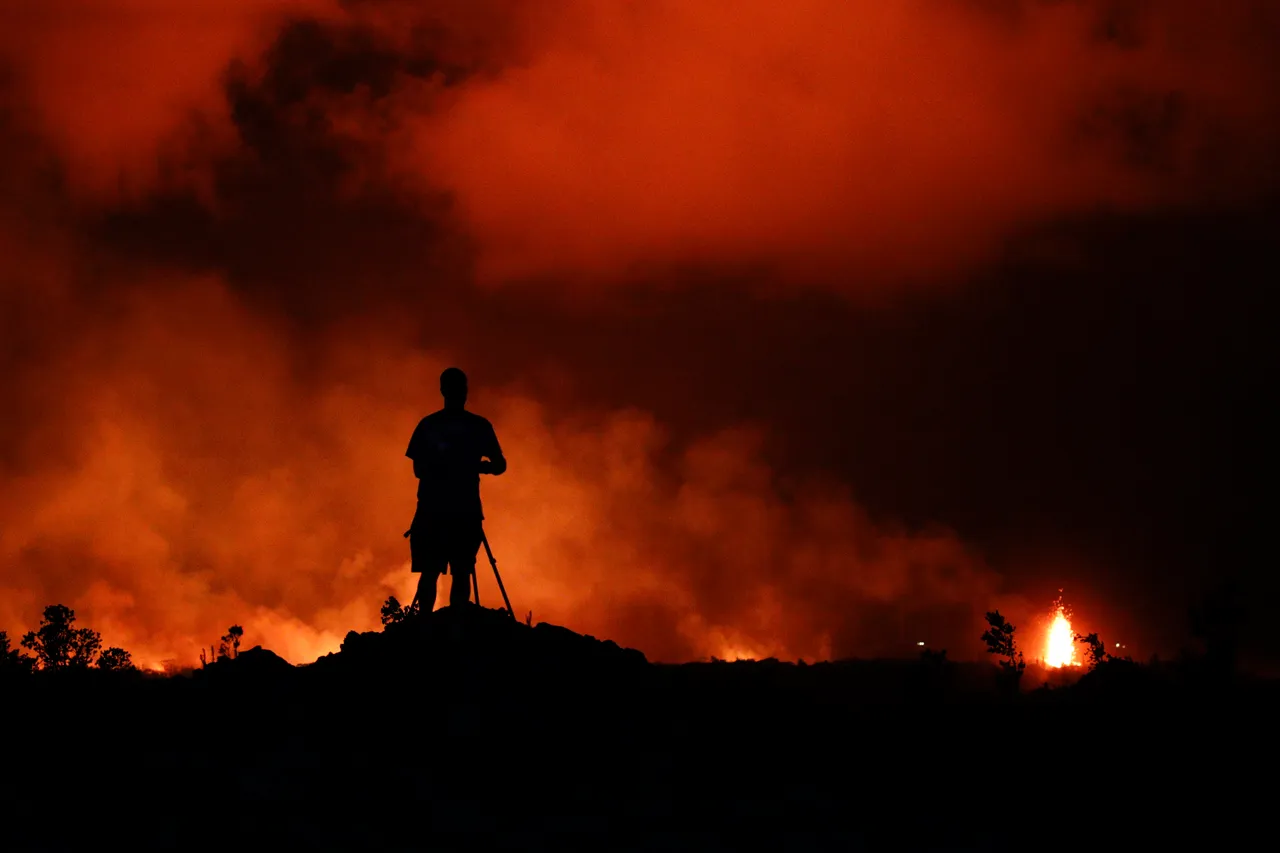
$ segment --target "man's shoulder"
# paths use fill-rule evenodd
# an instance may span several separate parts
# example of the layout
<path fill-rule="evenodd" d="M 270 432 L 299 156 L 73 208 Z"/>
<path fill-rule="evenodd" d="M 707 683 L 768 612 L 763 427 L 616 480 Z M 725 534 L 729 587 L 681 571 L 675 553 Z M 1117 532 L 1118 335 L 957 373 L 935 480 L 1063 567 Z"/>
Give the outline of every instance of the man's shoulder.
<path fill-rule="evenodd" d="M 469 410 L 453 411 L 445 409 L 441 409 L 422 418 L 418 427 L 425 429 L 438 425 L 442 426 L 449 424 L 455 428 L 460 424 L 466 428 L 475 430 L 492 429 L 492 424 L 488 419 Z"/>
<path fill-rule="evenodd" d="M 442 424 L 440 416 L 443 412 L 434 412 L 420 419 L 413 432 L 411 439 L 411 444 L 423 440 L 434 432 L 437 432 Z"/>
<path fill-rule="evenodd" d="M 486 418 L 470 411 L 466 411 L 466 427 L 469 433 L 480 438 L 484 438 L 493 433 L 493 428 L 491 422 Z"/>

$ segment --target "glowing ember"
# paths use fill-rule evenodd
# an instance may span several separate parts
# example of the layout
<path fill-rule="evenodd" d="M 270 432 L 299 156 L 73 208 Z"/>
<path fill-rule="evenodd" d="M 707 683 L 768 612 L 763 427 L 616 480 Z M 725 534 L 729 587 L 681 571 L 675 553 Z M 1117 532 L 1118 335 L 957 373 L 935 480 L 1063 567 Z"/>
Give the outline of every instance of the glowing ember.
<path fill-rule="evenodd" d="M 1066 666 L 1078 666 L 1073 629 L 1060 600 L 1055 603 L 1055 612 L 1046 637 L 1044 660 L 1048 666 L 1059 668 Z"/>

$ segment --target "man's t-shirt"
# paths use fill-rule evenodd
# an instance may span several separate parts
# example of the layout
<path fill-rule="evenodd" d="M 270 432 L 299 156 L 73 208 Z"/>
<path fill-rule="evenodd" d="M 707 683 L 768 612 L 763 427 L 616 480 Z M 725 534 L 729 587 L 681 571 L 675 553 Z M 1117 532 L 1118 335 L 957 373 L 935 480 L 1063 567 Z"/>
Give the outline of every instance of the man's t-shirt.
<path fill-rule="evenodd" d="M 410 440 L 406 454 L 415 464 L 415 472 L 420 476 L 417 496 L 420 510 L 432 516 L 459 519 L 484 519 L 480 498 L 478 466 L 484 456 L 498 463 L 504 458 L 491 423 L 485 418 L 465 410 L 444 409 L 427 416 L 419 422 Z"/>

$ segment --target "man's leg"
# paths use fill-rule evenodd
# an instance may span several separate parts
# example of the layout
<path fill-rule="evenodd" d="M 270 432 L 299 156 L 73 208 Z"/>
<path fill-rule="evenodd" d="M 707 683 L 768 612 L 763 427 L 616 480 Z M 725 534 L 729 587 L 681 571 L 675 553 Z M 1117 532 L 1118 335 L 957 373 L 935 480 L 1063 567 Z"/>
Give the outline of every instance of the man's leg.
<path fill-rule="evenodd" d="M 424 571 L 419 574 L 419 581 L 417 591 L 417 595 L 419 611 L 423 613 L 428 613 L 434 610 L 437 597 L 439 573 L 432 571 Z"/>
<path fill-rule="evenodd" d="M 481 542 L 480 524 L 458 525 L 450 550 L 450 570 L 451 578 L 450 605 L 465 605 L 470 601 L 472 578 L 475 572 L 476 558 Z"/>
<path fill-rule="evenodd" d="M 420 520 L 421 511 L 414 518 L 410 542 L 412 571 L 419 574 L 417 593 L 419 612 L 432 612 L 436 601 L 439 576 L 445 571 L 447 556 L 441 540 L 439 525 Z"/>
<path fill-rule="evenodd" d="M 450 571 L 451 575 L 450 606 L 466 605 L 470 601 L 471 579 L 473 571 L 466 574 L 460 574 L 457 567 L 451 566 Z"/>

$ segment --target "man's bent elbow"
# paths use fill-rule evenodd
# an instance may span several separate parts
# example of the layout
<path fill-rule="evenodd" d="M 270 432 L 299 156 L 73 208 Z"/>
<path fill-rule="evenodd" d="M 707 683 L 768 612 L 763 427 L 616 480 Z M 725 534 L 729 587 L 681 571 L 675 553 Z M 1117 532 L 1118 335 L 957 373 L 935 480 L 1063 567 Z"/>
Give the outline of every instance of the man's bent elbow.
<path fill-rule="evenodd" d="M 499 456 L 491 460 L 491 473 L 494 475 L 502 475 L 507 469 L 507 460 L 503 457 Z"/>

